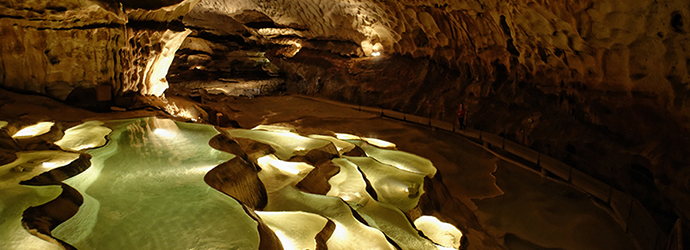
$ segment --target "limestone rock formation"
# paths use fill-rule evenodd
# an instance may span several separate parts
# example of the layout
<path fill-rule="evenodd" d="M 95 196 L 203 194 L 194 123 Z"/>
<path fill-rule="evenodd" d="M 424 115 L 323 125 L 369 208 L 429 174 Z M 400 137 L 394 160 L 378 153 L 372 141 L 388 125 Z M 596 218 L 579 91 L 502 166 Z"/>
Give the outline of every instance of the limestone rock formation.
<path fill-rule="evenodd" d="M 0 19 L 1 36 L 4 41 L 0 51 L 2 81 L 0 85 L 10 89 L 25 91 L 47 95 L 65 101 L 74 89 L 92 89 L 99 85 L 109 86 L 117 95 L 129 92 L 160 96 L 167 87 L 166 74 L 175 52 L 184 39 L 191 31 L 181 29 L 171 30 L 165 24 L 186 14 L 199 0 L 187 0 L 152 10 L 127 7 L 118 2 L 116 9 L 106 3 L 82 0 L 56 1 L 3 1 L 0 6 L 3 15 Z M 98 100 L 110 100 L 110 91 L 98 90 Z M 158 22 L 160 27 L 147 27 L 143 25 L 132 24 L 132 22 Z"/>
<path fill-rule="evenodd" d="M 337 41 L 358 44 L 357 54 L 369 56 L 374 51 L 391 54 L 408 54 L 414 57 L 428 57 L 457 70 L 467 70 L 475 76 L 491 78 L 491 74 L 505 67 L 510 75 L 521 78 L 530 77 L 545 88 L 562 83 L 585 83 L 590 89 L 621 92 L 628 94 L 642 92 L 653 96 L 661 103 L 683 105 L 675 99 L 674 86 L 687 84 L 690 80 L 686 61 L 689 55 L 682 45 L 688 41 L 687 28 L 683 24 L 683 18 L 690 15 L 690 8 L 686 1 L 646 1 L 634 4 L 616 0 L 569 3 L 556 1 L 537 2 L 522 0 L 508 1 L 337 1 L 315 0 L 295 2 L 291 1 L 241 1 L 203 0 L 193 11 L 229 16 L 250 28 L 263 38 L 277 42 L 285 38 Z M 334 44 L 327 49 L 335 51 L 338 45 Z"/>
<path fill-rule="evenodd" d="M 138 6 L 127 11 L 128 20 L 138 21 L 170 22 L 183 16 L 189 12 L 200 0 L 183 0 L 179 2 L 175 1 L 169 3 L 158 1 L 144 1 L 150 3 L 156 4 L 161 7 L 157 8 L 149 9 L 144 9 Z M 133 3 L 124 6 L 136 6 L 137 2 L 132 2 Z"/>
<path fill-rule="evenodd" d="M 64 100 L 75 87 L 87 87 L 114 82 L 117 70 L 114 64 L 114 57 L 122 42 L 123 30 L 116 27 L 125 23 L 126 19 L 122 16 L 105 10 L 94 4 L 83 1 L 52 1 L 10 2 L 4 1 L 0 6 L 3 16 L 0 20 L 2 44 L 0 53 L 2 81 L 0 85 L 8 88 L 49 95 Z"/>
<path fill-rule="evenodd" d="M 150 30 L 146 29 L 136 30 L 128 28 L 126 34 L 130 39 L 126 46 L 120 49 L 123 65 L 123 81 L 118 93 L 123 93 L 132 91 L 145 95 L 150 95 L 161 96 L 168 87 L 166 77 L 168 70 L 177 50 L 191 30 L 187 29 L 181 31 L 165 30 Z"/>

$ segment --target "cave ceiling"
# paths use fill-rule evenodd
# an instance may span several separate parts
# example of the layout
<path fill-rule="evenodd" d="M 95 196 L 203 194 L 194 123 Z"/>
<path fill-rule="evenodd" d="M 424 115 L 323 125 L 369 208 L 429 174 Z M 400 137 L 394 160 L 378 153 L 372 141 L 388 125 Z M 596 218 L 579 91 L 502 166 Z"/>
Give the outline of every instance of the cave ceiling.
<path fill-rule="evenodd" d="M 389 1 L 355 0 L 341 1 L 319 0 L 292 1 L 226 0 L 164 0 L 154 1 L 72 0 L 68 1 L 5 1 L 0 5 L 5 15 L 12 18 L 4 25 L 31 27 L 39 30 L 94 29 L 107 25 L 138 22 L 171 22 L 182 19 L 187 28 L 212 31 L 220 35 L 238 35 L 259 44 L 295 45 L 352 57 L 366 57 L 374 55 L 403 55 L 415 58 L 427 58 L 456 70 L 466 69 L 478 78 L 496 81 L 495 70 L 504 68 L 518 80 L 528 80 L 545 86 L 574 83 L 584 84 L 588 89 L 617 92 L 627 95 L 638 93 L 653 97 L 658 104 L 673 107 L 676 111 L 687 112 L 685 99 L 690 81 L 690 55 L 688 51 L 690 4 L 685 0 L 645 1 L 606 0 L 602 1 L 542 1 L 522 0 L 500 1 L 493 0 L 479 1 Z M 27 35 L 8 30 L 4 34 L 8 39 Z M 116 34 L 100 35 L 96 42 L 117 38 Z M 5 46 L 7 51 L 16 50 L 11 42 Z M 16 84 L 4 80 L 4 85 Z M 6 59 L 8 65 L 15 59 Z M 119 74 L 115 68 L 111 74 Z"/>

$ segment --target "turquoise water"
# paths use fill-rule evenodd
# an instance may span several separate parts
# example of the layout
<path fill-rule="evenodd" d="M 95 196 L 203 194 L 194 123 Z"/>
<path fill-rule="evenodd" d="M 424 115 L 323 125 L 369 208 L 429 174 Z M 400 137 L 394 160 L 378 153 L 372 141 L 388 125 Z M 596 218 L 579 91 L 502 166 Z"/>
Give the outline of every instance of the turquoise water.
<path fill-rule="evenodd" d="M 90 168 L 62 182 L 80 191 L 84 201 L 76 214 L 52 230 L 53 236 L 81 250 L 104 249 L 259 249 L 259 235 L 256 221 L 247 215 L 239 202 L 211 187 L 204 181 L 204 176 L 212 169 L 236 156 L 209 147 L 209 141 L 219 133 L 213 126 L 178 122 L 150 117 L 101 123 L 96 122 L 80 125 L 74 131 L 62 145 L 71 149 L 82 149 L 104 144 L 102 138 L 112 129 L 104 146 L 84 151 L 92 156 Z M 406 171 L 423 160 L 425 170 L 436 172 L 431 162 L 418 156 L 393 150 L 380 150 L 361 141 L 356 142 L 366 148 L 370 157 L 339 158 L 333 162 L 354 160 L 332 180 L 343 180 L 337 184 L 340 192 L 329 192 L 329 196 L 307 193 L 300 190 L 295 186 L 315 168 L 309 164 L 283 161 L 304 155 L 313 149 L 326 150 L 337 155 L 335 144 L 352 149 L 355 145 L 330 137 L 309 138 L 287 131 L 272 131 L 229 129 L 229 134 L 269 144 L 277 153 L 259 158 L 257 163 L 262 169 L 258 174 L 267 191 L 268 204 L 261 216 L 266 216 L 270 227 L 277 232 L 286 250 L 315 246 L 314 236 L 330 221 L 335 225 L 333 235 L 325 242 L 330 249 L 394 249 L 385 235 L 396 241 L 403 249 L 437 249 L 433 243 L 421 237 L 399 209 L 408 210 L 415 207 L 422 192 L 423 174 Z M 0 222 L 0 235 L 9 240 L 1 249 L 59 249 L 57 244 L 50 243 L 30 234 L 21 225 L 21 215 L 28 207 L 41 205 L 57 197 L 61 191 L 60 186 L 39 187 L 18 185 L 18 174 L 13 174 L 13 183 L 0 181 L 3 194 L 0 198 L 0 214 L 5 215 Z M 79 154 L 56 151 L 49 151 L 29 155 L 49 155 L 53 158 L 23 157 L 21 161 L 28 161 L 37 166 L 60 166 L 58 159 L 76 158 Z M 357 168 L 369 175 L 374 189 L 380 193 L 381 202 L 375 200 L 366 192 L 364 177 Z M 0 167 L 0 178 L 9 177 L 9 169 L 21 163 L 16 162 Z M 352 209 L 360 212 L 370 225 L 365 225 L 356 219 Z M 376 157 L 393 160 L 394 166 L 375 161 Z M 306 217 L 308 221 L 290 221 Z M 45 164 L 49 158 L 53 164 Z M 37 174 L 45 170 L 30 172 Z"/>
<path fill-rule="evenodd" d="M 122 121 L 109 122 L 105 124 L 114 130 L 107 146 L 86 151 L 93 156 L 90 169 L 64 182 L 78 190 L 85 197 L 85 202 L 75 216 L 53 230 L 53 235 L 82 250 L 91 249 L 257 249 L 259 241 L 256 222 L 246 215 L 239 203 L 207 185 L 203 179 L 207 171 L 235 156 L 211 148 L 207 142 L 218 133 L 212 126 L 176 122 L 154 118 L 145 118 Z"/>

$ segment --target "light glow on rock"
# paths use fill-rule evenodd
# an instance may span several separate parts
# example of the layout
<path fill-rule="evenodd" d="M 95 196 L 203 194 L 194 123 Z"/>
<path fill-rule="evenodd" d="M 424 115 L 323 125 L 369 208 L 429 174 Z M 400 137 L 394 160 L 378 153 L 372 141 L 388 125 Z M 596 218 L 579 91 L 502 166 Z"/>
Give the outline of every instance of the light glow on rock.
<path fill-rule="evenodd" d="M 313 167 L 308 164 L 300 162 L 294 162 L 282 161 L 276 158 L 275 155 L 268 155 L 258 159 L 259 165 L 262 166 L 271 165 L 283 171 L 293 175 L 302 175 L 306 176 L 314 167 Z"/>
<path fill-rule="evenodd" d="M 52 169 L 58 166 L 59 165 L 53 162 L 44 162 L 43 161 L 42 166 L 47 169 Z"/>
<path fill-rule="evenodd" d="M 254 130 L 260 130 L 273 132 L 286 133 L 291 133 L 295 134 L 296 132 L 296 130 L 294 128 L 282 126 L 274 125 L 259 125 L 251 129 Z"/>
<path fill-rule="evenodd" d="M 174 121 L 167 119 L 163 119 L 153 118 L 155 119 L 151 122 L 151 126 L 155 135 L 168 138 L 173 138 L 180 134 L 181 132 Z"/>
<path fill-rule="evenodd" d="M 415 226 L 420 230 L 430 239 L 437 244 L 443 247 L 450 249 L 459 249 L 462 236 L 463 236 L 462 232 L 460 231 L 453 225 L 448 223 L 442 222 L 433 216 L 424 215 L 420 217 L 414 221 Z"/>
<path fill-rule="evenodd" d="M 306 163 L 300 162 L 289 162 L 280 160 L 273 154 L 261 157 L 257 159 L 257 163 L 262 170 L 258 173 L 260 179 L 262 179 L 267 192 L 277 191 L 289 185 L 295 185 L 300 181 L 307 176 L 308 173 L 314 169 L 314 167 Z"/>
<path fill-rule="evenodd" d="M 390 204 L 386 203 L 384 194 L 379 194 L 379 200 L 374 200 L 366 190 L 365 178 L 360 171 L 365 169 L 362 165 L 357 165 L 347 158 L 333 159 L 333 163 L 340 166 L 340 172 L 329 180 L 332 189 L 326 195 L 339 197 L 344 200 L 364 218 L 368 224 L 384 233 L 398 244 L 402 249 L 417 249 L 421 250 L 425 249 L 432 250 L 436 248 L 434 244 L 428 240 L 421 237 L 418 232 L 411 224 L 401 210 Z M 386 167 L 386 174 L 394 175 L 399 172 L 406 172 L 392 167 Z M 369 177 L 370 172 L 365 174 L 370 182 L 377 180 Z M 392 181 L 396 179 L 395 175 L 393 178 L 387 178 L 384 182 Z M 388 185 L 379 181 L 378 186 Z M 415 200 L 413 207 L 417 204 Z"/>
<path fill-rule="evenodd" d="M 20 139 L 29 138 L 41 135 L 49 132 L 52 127 L 54 124 L 54 122 L 39 122 L 39 123 L 29 126 L 23 128 L 17 132 L 11 137 L 15 139 Z"/>
<path fill-rule="evenodd" d="M 372 145 L 383 148 L 396 148 L 396 144 L 383 140 L 375 138 L 367 137 L 363 137 L 350 134 L 342 133 L 334 133 L 336 134 L 336 138 L 342 140 L 355 140 L 364 141 Z"/>
<path fill-rule="evenodd" d="M 384 49 L 382 44 L 378 43 L 372 44 L 370 40 L 364 40 L 366 41 L 362 41 L 360 45 L 364 54 L 369 56 L 376 57 L 381 56 Z M 375 34 L 377 32 L 372 29 L 371 32 Z M 366 26 L 365 29 L 367 28 Z"/>
<path fill-rule="evenodd" d="M 356 143 L 359 147 L 363 149 L 367 155 L 379 161 L 379 162 L 393 166 L 402 170 L 425 175 L 431 178 L 436 174 L 436 169 L 431 161 L 425 158 L 409 153 L 401 151 L 388 149 L 384 149 L 373 146 L 366 143 Z"/>
<path fill-rule="evenodd" d="M 384 234 L 376 228 L 370 227 L 363 224 L 354 217 L 350 207 L 339 198 L 313 194 L 300 191 L 291 184 L 281 189 L 268 193 L 269 200 L 265 210 L 274 211 L 300 211 L 318 214 L 327 218 L 335 223 L 335 229 L 332 235 L 326 242 L 328 249 L 395 249 L 386 239 Z M 262 182 L 270 181 L 271 176 L 260 176 Z"/>
<path fill-rule="evenodd" d="M 179 117 L 184 118 L 190 120 L 194 122 L 198 121 L 200 118 L 199 114 L 196 111 L 189 108 L 181 107 L 176 104 L 171 102 L 164 106 L 164 110 L 168 113 L 176 117 Z"/>
<path fill-rule="evenodd" d="M 315 139 L 327 140 L 333 143 L 340 154 L 342 154 L 350 151 L 355 148 L 355 145 L 351 143 L 341 140 L 331 136 L 317 135 L 310 135 L 307 137 Z"/>
<path fill-rule="evenodd" d="M 113 131 L 109 128 L 102 126 L 104 122 L 96 121 L 89 121 L 70 128 L 66 130 L 62 139 L 53 143 L 59 146 L 64 150 L 78 151 L 105 145 L 106 141 L 105 137 Z"/>
<path fill-rule="evenodd" d="M 316 244 L 315 237 L 326 225 L 328 220 L 322 216 L 313 213 L 301 212 L 279 212 L 255 211 L 261 218 L 276 234 L 280 240 L 285 250 L 316 249 Z"/>
<path fill-rule="evenodd" d="M 372 145 L 382 148 L 396 148 L 396 144 L 383 140 L 374 138 L 362 137 L 363 140 Z"/>
<path fill-rule="evenodd" d="M 0 177 L 3 181 L 0 184 L 0 189 L 2 189 L 4 185 L 12 185 L 18 183 L 23 180 L 28 180 L 35 176 L 52 169 L 66 165 L 75 160 L 80 156 L 76 153 L 70 153 L 62 151 L 25 151 L 23 152 L 16 152 L 17 159 L 14 161 L 8 164 L 0 166 Z"/>
<path fill-rule="evenodd" d="M 154 132 L 155 134 L 160 136 L 171 137 L 175 135 L 171 132 L 165 129 L 161 128 L 158 128 L 154 130 Z"/>
<path fill-rule="evenodd" d="M 296 43 L 290 47 L 292 47 L 292 54 L 291 52 L 290 56 L 295 56 L 300 51 L 302 47 L 301 44 L 297 43 Z"/>
<path fill-rule="evenodd" d="M 418 203 L 423 192 L 424 175 L 407 171 L 385 164 L 383 164 L 378 161 L 368 157 L 346 157 L 347 160 L 355 164 L 367 178 L 378 195 L 378 201 L 391 205 L 403 211 L 408 211 L 414 208 Z"/>
<path fill-rule="evenodd" d="M 142 91 L 142 94 L 158 96 L 162 96 L 164 92 L 169 86 L 166 78 L 169 68 L 173 61 L 175 53 L 182 44 L 184 40 L 192 31 L 189 29 L 185 29 L 184 31 L 180 32 L 168 30 L 162 35 L 161 42 L 163 46 L 159 54 L 155 56 L 150 60 L 147 63 L 144 75 L 144 79 L 146 84 L 146 89 Z"/>
<path fill-rule="evenodd" d="M 335 133 L 337 139 L 344 140 L 361 140 L 361 137 L 355 135 L 343 133 Z"/>
<path fill-rule="evenodd" d="M 32 206 L 38 206 L 54 199 L 59 196 L 62 191 L 61 187 L 55 185 L 43 186 L 34 186 L 18 185 L 18 181 L 14 186 L 8 187 L 0 184 L 2 195 L 0 195 L 0 212 L 2 216 L 2 220 L 0 220 L 0 237 L 2 240 L 2 249 L 52 250 L 64 250 L 65 248 L 53 239 L 42 234 L 40 238 L 30 232 L 24 228 L 22 221 L 22 215 L 24 210 Z"/>
<path fill-rule="evenodd" d="M 310 150 L 323 148 L 328 151 L 329 141 L 313 139 L 293 133 L 283 132 L 274 132 L 259 130 L 229 129 L 228 132 L 232 137 L 246 138 L 270 145 L 276 151 L 275 155 L 282 160 L 287 160 L 296 155 L 305 155 Z M 337 150 L 333 145 L 332 148 L 333 154 L 337 154 Z"/>
<path fill-rule="evenodd" d="M 328 180 L 331 187 L 327 194 L 329 196 L 339 197 L 350 204 L 357 206 L 365 206 L 371 198 L 366 192 L 366 184 L 364 181 L 355 164 L 345 159 L 340 158 L 332 160 L 334 164 L 340 166 L 340 170 L 339 173 Z"/>

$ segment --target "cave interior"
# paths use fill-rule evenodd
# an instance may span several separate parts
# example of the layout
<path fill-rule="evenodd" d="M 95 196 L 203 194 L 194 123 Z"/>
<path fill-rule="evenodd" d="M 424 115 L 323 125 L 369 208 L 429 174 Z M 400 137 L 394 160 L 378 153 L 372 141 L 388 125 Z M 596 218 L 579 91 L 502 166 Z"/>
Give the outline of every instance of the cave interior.
<path fill-rule="evenodd" d="M 690 22 L 690 3 L 686 0 L 593 0 L 571 1 L 539 0 L 146 0 L 4 0 L 0 2 L 0 202 L 0 235 L 9 239 L 3 249 L 159 249 L 163 248 L 256 249 L 681 249 L 690 245 Z M 547 165 L 567 168 L 563 174 Z"/>

